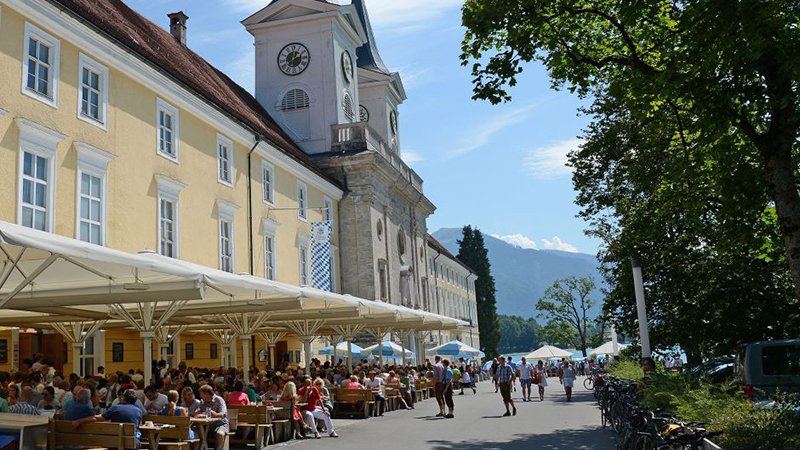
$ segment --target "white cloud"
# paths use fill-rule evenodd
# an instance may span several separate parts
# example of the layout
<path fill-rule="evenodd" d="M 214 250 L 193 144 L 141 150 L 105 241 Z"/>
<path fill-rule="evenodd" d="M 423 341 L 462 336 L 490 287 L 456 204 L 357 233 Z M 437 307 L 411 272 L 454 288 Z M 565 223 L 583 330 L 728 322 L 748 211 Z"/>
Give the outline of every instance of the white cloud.
<path fill-rule="evenodd" d="M 565 252 L 578 253 L 578 249 L 574 246 L 569 244 L 562 241 L 560 237 L 554 236 L 552 240 L 542 239 L 543 245 L 545 249 L 554 250 L 564 251 Z"/>
<path fill-rule="evenodd" d="M 493 135 L 507 128 L 523 121 L 527 118 L 530 111 L 535 105 L 527 105 L 529 106 L 520 107 L 509 110 L 475 128 L 473 132 L 468 132 L 466 137 L 461 142 L 461 146 L 450 152 L 449 157 L 452 158 L 460 156 L 482 147 L 489 143 Z"/>
<path fill-rule="evenodd" d="M 572 168 L 566 166 L 568 153 L 579 148 L 585 141 L 579 138 L 573 138 L 557 142 L 547 147 L 536 148 L 529 151 L 527 156 L 523 160 L 523 169 L 525 173 L 534 177 L 542 179 L 548 179 L 570 174 L 572 173 Z"/>
<path fill-rule="evenodd" d="M 401 158 L 406 164 L 411 165 L 418 162 L 425 160 L 421 155 L 417 153 L 412 151 L 408 151 L 404 149 L 401 154 Z"/>
<path fill-rule="evenodd" d="M 431 75 L 431 69 L 427 67 L 422 67 L 416 64 L 407 64 L 409 65 L 402 66 L 396 69 L 389 69 L 401 74 L 402 82 L 406 91 L 409 91 L 423 85 L 428 83 L 434 79 Z"/>
<path fill-rule="evenodd" d="M 496 234 L 491 234 L 492 237 L 502 240 L 516 247 L 527 249 L 537 249 L 537 245 L 535 241 L 519 233 L 517 234 L 501 236 Z"/>
<path fill-rule="evenodd" d="M 244 51 L 229 63 L 225 64 L 221 70 L 238 84 L 254 95 L 255 91 L 255 52 L 253 46 L 247 46 Z"/>

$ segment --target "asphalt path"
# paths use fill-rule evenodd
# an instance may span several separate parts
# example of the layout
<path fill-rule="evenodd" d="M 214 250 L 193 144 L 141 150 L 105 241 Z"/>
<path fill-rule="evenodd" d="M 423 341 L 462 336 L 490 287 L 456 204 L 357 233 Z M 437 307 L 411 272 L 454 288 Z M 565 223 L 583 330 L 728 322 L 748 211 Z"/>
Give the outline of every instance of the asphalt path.
<path fill-rule="evenodd" d="M 340 437 L 336 440 L 325 435 L 320 440 L 293 441 L 279 445 L 301 450 L 316 448 L 328 450 L 488 450 L 492 449 L 519 450 L 614 450 L 614 435 L 601 427 L 599 411 L 595 405 L 593 394 L 582 388 L 583 376 L 577 380 L 572 402 L 566 402 L 564 391 L 557 378 L 550 378 L 544 401 L 522 402 L 519 384 L 512 394 L 518 411 L 516 416 L 502 417 L 505 410 L 500 396 L 490 382 L 479 382 L 476 395 L 470 390 L 463 395 L 455 395 L 455 419 L 436 418 L 438 407 L 434 398 L 420 402 L 414 410 L 400 410 L 387 413 L 382 417 L 359 420 L 334 419 L 334 425 Z M 538 396 L 534 385 L 534 397 Z"/>

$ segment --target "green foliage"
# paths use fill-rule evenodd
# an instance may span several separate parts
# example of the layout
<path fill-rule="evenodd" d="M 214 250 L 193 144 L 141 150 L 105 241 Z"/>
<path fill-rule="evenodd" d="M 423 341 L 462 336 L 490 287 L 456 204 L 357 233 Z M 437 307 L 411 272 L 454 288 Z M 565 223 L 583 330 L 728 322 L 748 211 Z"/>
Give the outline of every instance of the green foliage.
<path fill-rule="evenodd" d="M 730 384 L 717 385 L 705 384 L 694 386 L 678 373 L 660 373 L 653 377 L 644 377 L 639 363 L 629 360 L 618 360 L 608 367 L 608 372 L 617 377 L 643 381 L 643 405 L 653 409 L 660 409 L 676 415 L 686 422 L 705 422 L 712 431 L 724 431 L 722 435 L 713 440 L 725 450 L 767 450 L 796 448 L 800 442 L 800 413 L 796 412 L 788 402 L 779 402 L 773 407 L 759 407 L 743 397 L 737 386 Z"/>
<path fill-rule="evenodd" d="M 482 233 L 478 229 L 474 229 L 470 226 L 464 226 L 462 239 L 458 241 L 459 247 L 458 258 L 475 272 L 477 277 L 475 285 L 478 321 L 480 336 L 481 350 L 485 353 L 487 358 L 492 358 L 499 355 L 498 350 L 498 344 L 501 338 L 496 307 L 496 291 L 494 279 L 491 273 L 491 266 Z"/>
<path fill-rule="evenodd" d="M 589 334 L 592 329 L 592 319 L 588 316 L 588 312 L 595 304 L 595 300 L 589 297 L 595 289 L 594 281 L 588 277 L 569 277 L 562 279 L 556 280 L 553 285 L 546 290 L 544 296 L 537 302 L 537 309 L 541 318 L 548 318 L 547 335 L 556 340 L 564 341 L 571 340 L 575 347 L 581 350 L 584 357 L 587 357 L 587 349 L 590 339 Z"/>
<path fill-rule="evenodd" d="M 527 352 L 536 348 L 540 345 L 540 341 L 542 334 L 542 328 L 533 318 L 525 319 L 519 316 L 498 315 L 498 320 L 501 337 L 498 346 L 499 353 Z"/>
<path fill-rule="evenodd" d="M 591 224 L 588 232 L 604 242 L 600 257 L 604 274 L 610 288 L 604 300 L 605 315 L 623 334 L 636 335 L 636 318 L 629 258 L 639 256 L 644 270 L 653 348 L 666 350 L 680 344 L 692 362 L 703 356 L 730 352 L 739 341 L 794 337 L 800 326 L 800 196 L 798 192 L 798 131 L 800 127 L 800 98 L 797 81 L 800 77 L 800 9 L 796 0 L 690 0 L 677 3 L 666 0 L 625 1 L 621 0 L 466 0 L 462 18 L 466 30 L 461 59 L 472 68 L 475 100 L 510 101 L 509 91 L 527 62 L 538 61 L 548 69 L 554 88 L 567 88 L 595 102 L 586 112 L 593 118 L 581 149 L 569 156 L 582 217 Z"/>

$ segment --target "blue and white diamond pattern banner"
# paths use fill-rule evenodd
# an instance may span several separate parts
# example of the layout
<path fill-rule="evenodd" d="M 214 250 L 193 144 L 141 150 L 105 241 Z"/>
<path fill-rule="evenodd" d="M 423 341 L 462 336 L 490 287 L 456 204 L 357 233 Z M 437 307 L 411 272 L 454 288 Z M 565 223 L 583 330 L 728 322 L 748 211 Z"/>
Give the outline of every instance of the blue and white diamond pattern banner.
<path fill-rule="evenodd" d="M 331 282 L 330 253 L 331 255 L 330 243 L 332 232 L 332 225 L 331 221 L 323 221 L 321 222 L 313 222 L 311 225 L 311 265 L 312 287 L 326 291 L 331 291 Z"/>

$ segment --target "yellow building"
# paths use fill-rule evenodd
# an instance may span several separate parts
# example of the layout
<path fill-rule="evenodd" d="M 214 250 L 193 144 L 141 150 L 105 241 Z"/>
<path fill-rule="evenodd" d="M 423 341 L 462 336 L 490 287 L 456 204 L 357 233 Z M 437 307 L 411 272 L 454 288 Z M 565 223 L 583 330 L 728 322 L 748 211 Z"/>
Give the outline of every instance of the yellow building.
<path fill-rule="evenodd" d="M 185 16 L 172 15 L 173 36 L 118 2 L 63 1 L 67 10 L 48 0 L 0 0 L 0 193 L 0 221 L 10 222 L 133 253 L 145 250 L 234 273 L 241 272 L 296 285 L 310 285 L 310 223 L 329 220 L 333 223 L 331 287 L 338 292 L 338 204 L 344 192 L 336 181 L 324 174 L 270 117 L 253 97 L 185 46 Z M 143 367 L 141 344 L 135 331 L 100 331 L 84 350 L 87 370 L 102 364 L 112 370 Z M 0 330 L 0 370 L 11 369 L 11 340 L 18 340 L 21 358 L 46 349 L 63 356 L 61 363 L 73 362 L 72 349 L 56 335 L 34 330 Z M 219 366 L 220 348 L 207 334 L 184 334 L 171 343 L 173 363 L 186 359 L 199 366 Z M 292 339 L 278 348 L 282 355 L 299 356 L 300 344 Z M 257 353 L 263 344 L 253 341 Z"/>
<path fill-rule="evenodd" d="M 456 330 L 434 332 L 431 337 L 436 345 L 442 344 L 453 340 L 458 340 L 475 348 L 480 348 L 480 335 L 478 327 L 476 294 L 475 293 L 475 281 L 477 277 L 473 271 L 449 251 L 432 236 L 427 235 L 428 253 L 428 285 L 430 290 L 429 297 L 431 302 L 430 311 L 445 316 L 461 320 L 469 324 Z"/>

